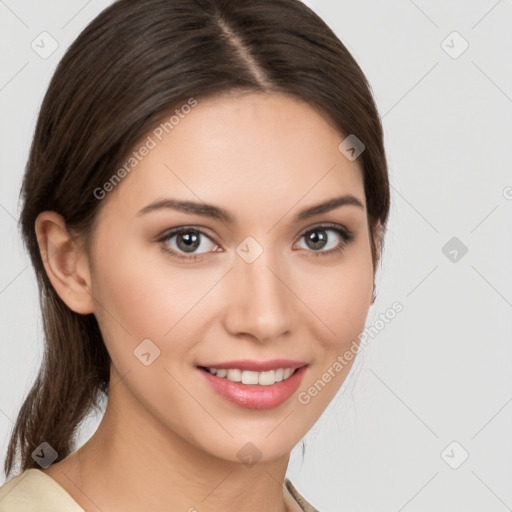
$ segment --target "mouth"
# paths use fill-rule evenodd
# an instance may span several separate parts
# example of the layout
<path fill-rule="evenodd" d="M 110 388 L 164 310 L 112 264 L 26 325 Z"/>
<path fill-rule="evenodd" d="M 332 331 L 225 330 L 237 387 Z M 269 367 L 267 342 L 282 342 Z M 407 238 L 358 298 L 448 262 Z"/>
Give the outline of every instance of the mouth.
<path fill-rule="evenodd" d="M 286 380 L 298 370 L 297 368 L 278 368 L 274 370 L 262 371 L 261 372 L 248 370 L 243 370 L 239 368 L 234 368 L 224 369 L 205 367 L 198 367 L 201 369 L 217 377 L 226 379 L 232 382 L 241 383 L 247 385 L 253 385 L 268 386 Z"/>
<path fill-rule="evenodd" d="M 197 366 L 197 368 L 214 391 L 229 402 L 238 406 L 250 409 L 270 409 L 278 406 L 290 398 L 300 385 L 308 365 L 304 363 L 280 360 L 268 363 L 246 362 L 216 364 L 216 366 Z M 266 370 L 258 371 L 251 369 L 247 369 L 247 365 L 252 368 L 265 366 Z M 220 369 L 219 366 L 226 366 Z"/>

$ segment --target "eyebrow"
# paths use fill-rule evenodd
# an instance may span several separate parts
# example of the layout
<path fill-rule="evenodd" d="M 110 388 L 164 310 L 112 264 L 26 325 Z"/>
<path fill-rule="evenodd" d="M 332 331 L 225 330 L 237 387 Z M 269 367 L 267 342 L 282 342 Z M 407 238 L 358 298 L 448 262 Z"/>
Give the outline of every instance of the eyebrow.
<path fill-rule="evenodd" d="M 166 198 L 151 203 L 140 210 L 136 215 L 139 216 L 163 209 L 170 209 L 189 214 L 193 214 L 217 219 L 226 223 L 231 224 L 235 223 L 235 217 L 228 211 L 220 207 L 211 204 Z M 316 215 L 325 213 L 345 205 L 350 205 L 365 209 L 363 203 L 357 198 L 349 193 L 305 208 L 295 215 L 294 220 L 296 222 Z"/>

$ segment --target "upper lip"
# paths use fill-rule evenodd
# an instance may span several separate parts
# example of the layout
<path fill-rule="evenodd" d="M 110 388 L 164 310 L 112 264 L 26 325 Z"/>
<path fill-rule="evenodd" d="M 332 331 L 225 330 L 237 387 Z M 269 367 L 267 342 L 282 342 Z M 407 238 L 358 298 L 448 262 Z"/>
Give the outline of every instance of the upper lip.
<path fill-rule="evenodd" d="M 291 368 L 295 369 L 307 365 L 307 362 L 285 359 L 275 359 L 264 361 L 251 360 L 247 359 L 232 361 L 210 364 L 202 364 L 197 366 L 209 368 L 224 369 L 237 369 L 261 372 L 273 370 L 281 368 Z"/>

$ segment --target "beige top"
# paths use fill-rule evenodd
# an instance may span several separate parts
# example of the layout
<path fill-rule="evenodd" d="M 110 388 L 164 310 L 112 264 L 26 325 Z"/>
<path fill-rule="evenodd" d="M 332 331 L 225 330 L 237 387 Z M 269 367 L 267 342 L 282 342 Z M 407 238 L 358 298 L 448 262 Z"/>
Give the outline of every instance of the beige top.
<path fill-rule="evenodd" d="M 85 512 L 63 488 L 50 476 L 36 468 L 31 468 L 10 480 L 0 487 L 0 512 Z M 289 480 L 285 478 L 285 485 L 304 512 L 319 512 L 301 496 Z"/>

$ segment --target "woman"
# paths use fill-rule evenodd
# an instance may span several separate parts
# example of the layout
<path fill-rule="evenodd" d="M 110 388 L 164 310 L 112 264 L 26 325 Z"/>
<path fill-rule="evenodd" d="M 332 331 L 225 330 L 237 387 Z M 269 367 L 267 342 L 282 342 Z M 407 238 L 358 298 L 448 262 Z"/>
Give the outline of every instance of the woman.
<path fill-rule="evenodd" d="M 41 510 L 46 506 L 55 511 L 164 510 L 315 511 L 285 477 L 290 452 L 317 420 L 341 386 L 354 360 L 341 357 L 357 342 L 374 296 L 374 281 L 389 211 L 389 187 L 381 124 L 366 78 L 343 44 L 317 15 L 297 0 L 120 0 L 101 13 L 75 40 L 57 68 L 42 105 L 22 187 L 22 231 L 39 282 L 46 343 L 42 368 L 19 413 L 8 449 L 4 473 L 11 474 L 18 449 L 22 472 L 0 488 L 0 511 Z M 73 444 L 77 426 L 107 396 L 105 415 L 93 436 L 77 450 Z"/>

